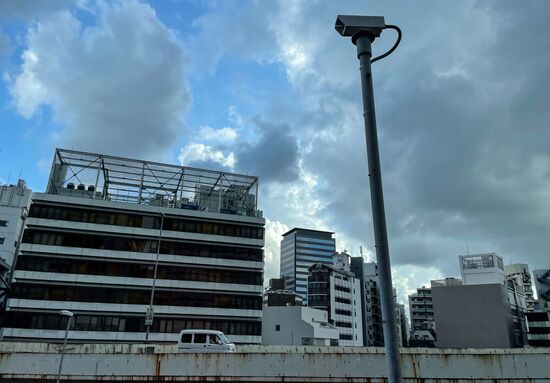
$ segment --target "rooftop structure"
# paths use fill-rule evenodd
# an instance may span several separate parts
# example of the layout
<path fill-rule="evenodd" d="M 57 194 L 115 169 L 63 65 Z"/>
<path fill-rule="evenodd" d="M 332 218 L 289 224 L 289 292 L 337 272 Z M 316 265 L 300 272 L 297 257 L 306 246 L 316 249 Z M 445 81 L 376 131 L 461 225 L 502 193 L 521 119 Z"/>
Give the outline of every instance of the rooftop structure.
<path fill-rule="evenodd" d="M 257 210 L 258 177 L 168 164 L 57 148 L 55 152 L 47 188 L 49 194 L 90 198 L 145 205 L 169 207 L 260 217 L 262 213 Z"/>
<path fill-rule="evenodd" d="M 462 280 L 464 285 L 489 284 L 505 284 L 505 275 L 503 261 L 501 257 L 494 253 L 483 253 L 485 254 L 461 255 L 459 257 Z"/>

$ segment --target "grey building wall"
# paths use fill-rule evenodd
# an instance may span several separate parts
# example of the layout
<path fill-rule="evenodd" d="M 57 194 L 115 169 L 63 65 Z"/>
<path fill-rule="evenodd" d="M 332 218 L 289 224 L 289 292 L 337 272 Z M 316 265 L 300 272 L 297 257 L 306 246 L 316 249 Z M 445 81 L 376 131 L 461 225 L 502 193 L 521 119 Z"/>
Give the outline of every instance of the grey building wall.
<path fill-rule="evenodd" d="M 512 336 L 512 316 L 507 298 L 507 288 L 499 284 L 486 284 L 484 285 L 472 285 L 441 287 L 432 287 L 432 294 L 437 335 L 436 347 L 444 348 L 508 348 L 513 347 Z"/>

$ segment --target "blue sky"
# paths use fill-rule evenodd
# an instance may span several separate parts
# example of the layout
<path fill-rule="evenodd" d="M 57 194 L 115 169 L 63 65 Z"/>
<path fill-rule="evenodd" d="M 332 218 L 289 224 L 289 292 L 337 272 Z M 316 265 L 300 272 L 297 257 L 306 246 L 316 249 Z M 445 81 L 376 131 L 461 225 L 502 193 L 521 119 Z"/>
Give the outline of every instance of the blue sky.
<path fill-rule="evenodd" d="M 496 251 L 509 261 L 528 263 L 533 268 L 549 266 L 550 176 L 550 82 L 550 26 L 545 19 L 550 7 L 544 0 L 483 2 L 473 1 L 345 1 L 331 2 L 310 0 L 230 1 L 175 1 L 6 0 L 0 3 L 0 182 L 15 182 L 20 173 L 35 192 L 44 189 L 55 146 L 253 174 L 260 176 L 260 202 L 266 218 L 266 278 L 277 276 L 280 234 L 295 226 L 336 231 L 338 250 L 346 249 L 356 255 L 362 245 L 369 260 L 374 258 L 358 69 L 354 46 L 332 29 L 336 14 L 384 14 L 388 23 L 400 25 L 404 33 L 402 44 L 394 54 L 373 66 L 389 232 L 395 283 L 402 301 L 413 288 L 428 283 L 431 278 L 458 275 L 457 255 L 465 252 L 467 242 L 472 252 Z M 374 43 L 375 52 L 384 52 L 396 38 L 390 30 Z"/>

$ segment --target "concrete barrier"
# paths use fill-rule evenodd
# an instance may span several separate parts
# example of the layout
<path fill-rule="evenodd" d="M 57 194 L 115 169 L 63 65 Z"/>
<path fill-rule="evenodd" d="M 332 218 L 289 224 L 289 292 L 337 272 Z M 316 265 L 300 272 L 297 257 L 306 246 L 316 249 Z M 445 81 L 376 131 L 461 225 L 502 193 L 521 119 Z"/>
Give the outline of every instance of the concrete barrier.
<path fill-rule="evenodd" d="M 69 345 L 70 349 L 65 357 L 62 375 L 65 380 L 73 382 L 84 382 L 99 381 L 105 382 L 138 381 L 157 382 L 178 381 L 208 382 L 213 381 L 292 382 L 383 382 L 386 374 L 385 356 L 382 348 L 264 346 L 240 347 L 239 352 L 232 354 L 177 354 L 173 345 L 110 345 L 90 344 L 86 345 Z M 403 375 L 405 382 L 550 382 L 550 349 L 435 349 L 411 348 L 402 350 Z M 59 362 L 58 345 L 22 343 L 0 343 L 0 379 L 4 381 L 45 381 L 55 379 Z"/>

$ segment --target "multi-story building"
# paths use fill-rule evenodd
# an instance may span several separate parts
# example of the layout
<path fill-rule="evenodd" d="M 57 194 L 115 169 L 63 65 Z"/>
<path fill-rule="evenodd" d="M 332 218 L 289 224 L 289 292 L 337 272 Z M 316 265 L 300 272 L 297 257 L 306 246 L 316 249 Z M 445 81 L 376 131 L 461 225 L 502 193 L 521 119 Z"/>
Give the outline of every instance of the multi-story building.
<path fill-rule="evenodd" d="M 527 331 L 527 336 L 528 344 L 533 347 L 550 347 L 550 311 L 537 311 L 533 312 L 529 312 L 526 314 L 528 333 Z"/>
<path fill-rule="evenodd" d="M 332 264 L 332 256 L 335 252 L 335 240 L 332 232 L 314 230 L 298 228 L 294 228 L 283 235 L 283 239 L 281 242 L 280 267 L 280 276 L 285 279 L 287 288 L 296 292 L 302 296 L 305 305 L 307 303 L 307 289 L 308 271 L 309 267 L 315 263 Z"/>
<path fill-rule="evenodd" d="M 57 148 L 46 192 L 33 194 L 19 255 L 15 268 L 12 294 L 7 302 L 2 337 L 8 340 L 60 341 L 64 335 L 62 318 L 58 310 L 71 310 L 74 314 L 70 336 L 72 341 L 142 342 L 146 339 L 157 342 L 173 342 L 181 329 L 215 329 L 223 331 L 231 341 L 238 343 L 261 343 L 264 221 L 256 206 L 258 181 L 256 177 L 66 150 Z"/>
<path fill-rule="evenodd" d="M 344 346 L 363 346 L 363 333 L 362 317 L 360 285 L 359 281 L 349 269 L 349 259 L 346 266 L 341 267 L 339 262 L 342 258 L 342 254 L 336 253 L 334 257 L 336 266 L 319 263 L 313 265 L 309 268 L 308 287 L 308 306 L 328 312 L 328 321 L 339 329 L 339 345 Z M 346 253 L 345 257 L 350 257 Z"/>
<path fill-rule="evenodd" d="M 416 293 L 409 295 L 409 306 L 411 325 L 411 332 L 413 333 L 418 330 L 434 329 L 434 316 L 432 296 L 432 291 L 431 287 L 422 287 L 417 289 Z"/>
<path fill-rule="evenodd" d="M 447 278 L 430 281 L 430 287 L 425 287 L 417 288 L 417 292 L 409 296 L 409 310 L 411 318 L 411 345 L 426 347 L 433 347 L 436 337 L 434 310 L 432 295 L 432 289 L 438 287 L 458 286 L 462 284 L 461 280 L 456 278 L 448 277 Z"/>
<path fill-rule="evenodd" d="M 539 302 L 539 306 L 544 307 L 550 309 L 550 268 L 545 269 L 538 269 L 533 271 L 535 281 L 535 285 Z"/>
<path fill-rule="evenodd" d="M 505 274 L 507 279 L 513 281 L 515 287 L 524 294 L 525 294 L 525 298 L 527 307 L 527 311 L 533 311 L 535 303 L 533 290 L 532 285 L 531 275 L 527 264 L 511 264 L 504 267 Z"/>
<path fill-rule="evenodd" d="M 17 185 L 0 185 L 0 262 L 5 264 L 10 268 L 17 250 L 20 233 L 28 212 L 32 191 L 26 187 L 25 181 L 19 180 Z"/>
<path fill-rule="evenodd" d="M 484 253 L 486 254 L 462 255 L 459 256 L 460 264 L 460 268 L 462 279 L 464 285 L 487 284 L 500 284 L 505 285 L 506 275 L 504 269 L 503 258 L 494 253 Z"/>
<path fill-rule="evenodd" d="M 363 318 L 363 345 L 373 347 L 380 347 L 384 346 L 383 324 L 381 307 L 377 264 L 373 262 L 364 262 L 363 257 L 351 257 L 351 270 L 360 282 L 362 314 Z"/>

